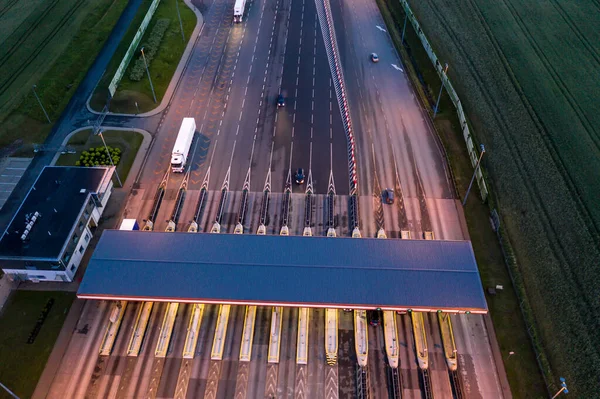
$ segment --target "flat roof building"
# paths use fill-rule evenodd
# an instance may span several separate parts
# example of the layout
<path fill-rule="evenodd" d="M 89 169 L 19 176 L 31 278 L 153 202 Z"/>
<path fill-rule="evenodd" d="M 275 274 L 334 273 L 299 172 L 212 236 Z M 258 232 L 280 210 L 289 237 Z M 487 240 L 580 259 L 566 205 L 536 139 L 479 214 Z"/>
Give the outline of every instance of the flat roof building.
<path fill-rule="evenodd" d="M 115 167 L 74 167 L 46 166 L 40 174 L 0 239 L 0 265 L 6 274 L 15 280 L 50 281 L 72 281 L 85 251 L 91 239 L 111 193 L 113 185 L 111 179 Z"/>

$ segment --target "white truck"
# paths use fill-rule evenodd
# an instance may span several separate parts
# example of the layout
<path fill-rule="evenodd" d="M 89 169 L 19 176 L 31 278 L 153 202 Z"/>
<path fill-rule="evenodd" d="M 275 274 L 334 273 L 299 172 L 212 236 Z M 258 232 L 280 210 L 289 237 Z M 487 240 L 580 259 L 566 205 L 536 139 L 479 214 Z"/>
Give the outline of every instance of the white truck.
<path fill-rule="evenodd" d="M 237 23 L 243 22 L 242 21 L 245 9 L 246 0 L 237 0 L 235 1 L 234 10 L 234 22 Z"/>
<path fill-rule="evenodd" d="M 184 172 L 189 152 L 194 136 L 196 128 L 195 119 L 193 118 L 184 118 L 181 125 L 174 147 L 172 152 L 171 161 L 172 172 L 179 173 Z"/>

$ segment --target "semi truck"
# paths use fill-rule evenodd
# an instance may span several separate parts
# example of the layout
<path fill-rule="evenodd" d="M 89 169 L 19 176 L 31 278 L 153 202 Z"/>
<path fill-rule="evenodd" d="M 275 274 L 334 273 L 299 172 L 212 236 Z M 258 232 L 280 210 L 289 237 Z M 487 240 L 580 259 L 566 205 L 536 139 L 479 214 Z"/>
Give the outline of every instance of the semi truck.
<path fill-rule="evenodd" d="M 237 23 L 243 22 L 242 21 L 245 10 L 245 8 L 246 0 L 237 0 L 235 1 L 234 10 L 234 22 Z"/>
<path fill-rule="evenodd" d="M 172 172 L 176 173 L 180 173 L 184 172 L 189 152 L 193 139 L 196 128 L 195 119 L 193 118 L 184 118 L 181 125 L 174 147 L 172 152 L 171 163 Z"/>

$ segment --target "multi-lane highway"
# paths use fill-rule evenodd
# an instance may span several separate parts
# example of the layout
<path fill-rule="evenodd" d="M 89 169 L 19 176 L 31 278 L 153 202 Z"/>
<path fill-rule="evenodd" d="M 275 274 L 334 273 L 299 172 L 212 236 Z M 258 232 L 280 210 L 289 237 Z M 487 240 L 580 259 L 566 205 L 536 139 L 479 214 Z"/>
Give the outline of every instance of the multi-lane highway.
<path fill-rule="evenodd" d="M 318 398 L 355 397 L 361 383 L 356 348 L 368 347 L 368 354 L 361 368 L 366 371 L 366 392 L 374 398 L 392 397 L 391 364 L 387 359 L 382 326 L 366 326 L 368 333 L 356 330 L 353 312 L 336 311 L 337 323 L 329 327 L 325 309 L 309 309 L 306 365 L 297 359 L 298 326 L 299 308 L 256 307 L 253 334 L 250 339 L 251 355 L 249 361 L 243 357 L 243 334 L 246 306 L 233 306 L 229 309 L 225 329 L 218 325 L 222 306 L 205 304 L 197 333 L 197 343 L 190 356 L 184 357 L 185 343 L 194 305 L 178 305 L 170 327 L 165 329 L 165 321 L 171 318 L 168 304 L 156 304 L 149 316 L 149 326 L 138 354 L 134 356 L 127 352 L 141 304 L 129 304 L 124 312 L 122 324 L 109 355 L 99 353 L 103 333 L 111 321 L 111 304 L 103 301 L 88 301 L 85 306 L 82 317 L 71 337 L 71 342 L 48 394 L 48 398 L 70 397 L 74 398 L 176 397 L 180 398 L 217 397 L 227 398 L 288 397 Z M 423 397 L 425 393 L 421 371 L 415 359 L 414 333 L 409 315 L 396 315 L 396 324 L 391 325 L 397 335 L 400 372 L 397 384 L 403 397 Z M 424 316 L 425 333 L 430 354 L 430 383 L 435 397 L 452 397 L 450 374 L 441 351 L 440 331 L 437 317 Z M 483 390 L 477 375 L 466 369 L 461 380 L 464 397 L 491 397 L 499 392 Z M 327 333 L 334 328 L 339 347 L 334 358 L 327 356 Z M 481 315 L 452 315 L 454 323 L 477 322 Z M 279 341 L 278 349 L 273 349 L 273 341 Z M 363 334 L 368 341 L 361 341 Z M 277 359 L 270 356 L 277 352 Z"/>
<path fill-rule="evenodd" d="M 339 237 L 351 235 L 348 211 L 348 148 L 320 25 L 315 0 L 256 0 L 248 2 L 243 23 L 232 24 L 233 0 L 215 0 L 203 6 L 204 23 L 172 99 L 154 134 L 154 140 L 126 206 L 124 217 L 146 220 L 156 205 L 155 196 L 162 181 L 161 201 L 152 228 L 165 231 L 178 199 L 182 199 L 175 230 L 187 231 L 194 219 L 200 232 L 233 233 L 239 223 L 244 234 L 256 234 L 264 224 L 264 234 L 280 234 L 285 226 L 289 234 L 302 235 L 308 226 L 313 236 L 325 236 L 331 226 Z M 337 310 L 257 307 L 253 310 L 238 306 L 203 305 L 202 311 L 190 304 L 175 305 L 128 303 L 109 354 L 98 354 L 113 315 L 112 303 L 88 302 L 47 397 L 256 397 L 352 397 L 364 391 L 375 397 L 392 397 L 397 387 L 405 397 L 424 397 L 429 383 L 436 397 L 456 396 L 445 361 L 438 318 L 425 315 L 421 332 L 429 344 L 429 370 L 419 370 L 411 315 L 398 315 L 386 328 L 397 328 L 398 373 L 391 374 L 383 326 L 357 326 L 354 313 Z M 330 0 L 357 144 L 360 205 L 360 226 L 363 236 L 374 237 L 381 228 L 392 239 L 406 235 L 419 240 L 432 231 L 437 239 L 466 239 L 441 149 L 425 114 L 420 108 L 385 29 L 375 1 Z M 503 397 L 483 316 L 456 314 L 453 318 L 461 388 L 466 397 Z M 187 174 L 168 173 L 170 153 L 183 117 L 194 117 L 198 126 Z M 381 193 L 384 188 L 394 189 L 397 198 L 393 205 L 382 205 Z M 295 185 L 292 174 L 300 167 L 308 174 L 305 185 Z M 370 53 L 377 52 L 381 61 L 376 65 L 368 59 Z M 278 94 L 284 95 L 286 107 L 277 108 Z"/>

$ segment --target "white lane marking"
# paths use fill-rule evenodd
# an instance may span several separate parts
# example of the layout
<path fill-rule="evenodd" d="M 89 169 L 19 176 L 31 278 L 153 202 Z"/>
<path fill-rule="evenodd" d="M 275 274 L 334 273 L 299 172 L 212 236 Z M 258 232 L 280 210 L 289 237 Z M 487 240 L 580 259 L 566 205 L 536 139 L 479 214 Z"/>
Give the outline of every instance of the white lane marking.
<path fill-rule="evenodd" d="M 403 69 L 398 66 L 394 64 L 391 64 L 393 68 L 394 68 L 399 71 L 404 72 Z"/>
<path fill-rule="evenodd" d="M 386 29 L 385 29 L 378 25 L 376 25 L 376 28 L 383 32 L 387 32 Z"/>

